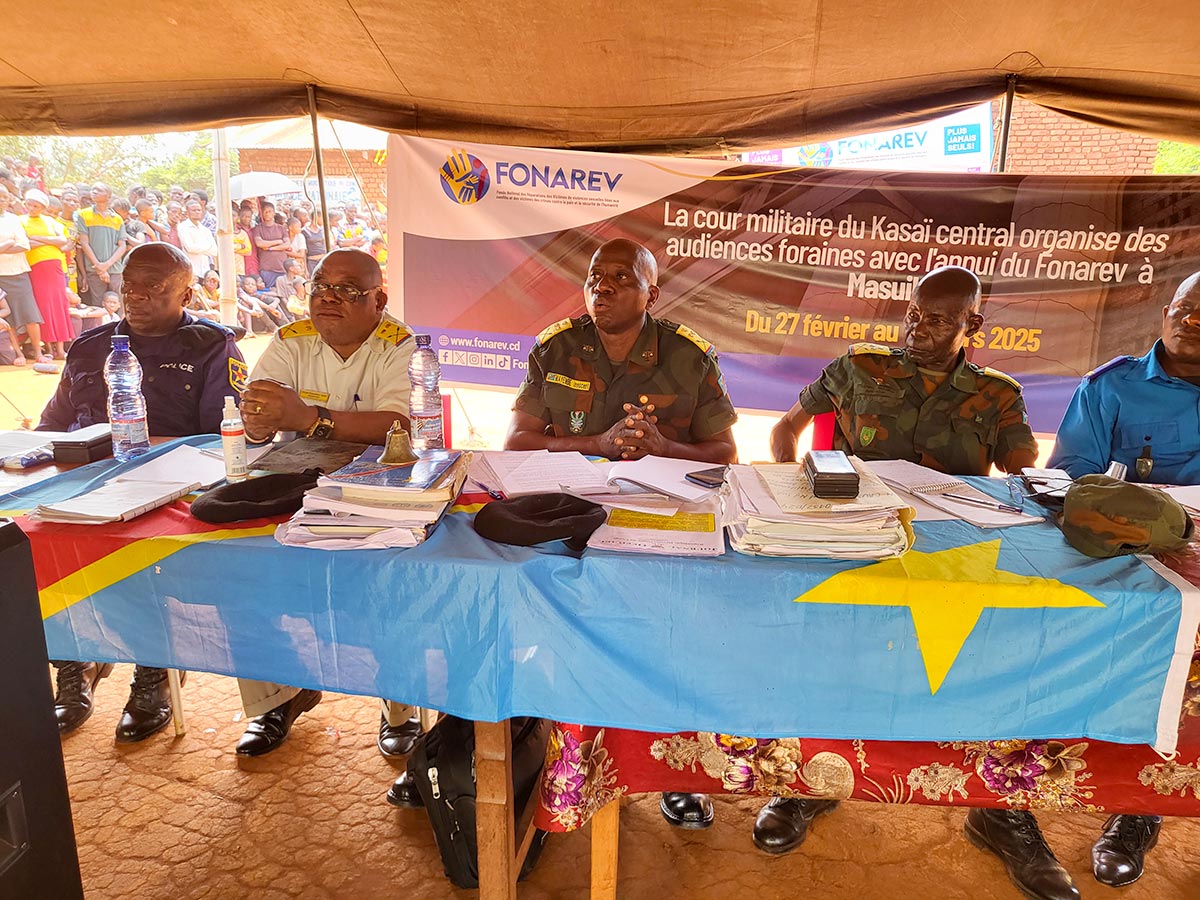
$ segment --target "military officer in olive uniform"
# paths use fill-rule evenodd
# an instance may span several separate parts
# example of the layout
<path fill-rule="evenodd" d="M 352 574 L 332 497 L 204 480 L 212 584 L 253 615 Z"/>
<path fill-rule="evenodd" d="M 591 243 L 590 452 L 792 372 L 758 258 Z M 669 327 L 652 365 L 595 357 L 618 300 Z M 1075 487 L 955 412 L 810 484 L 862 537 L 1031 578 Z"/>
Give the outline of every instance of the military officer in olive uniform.
<path fill-rule="evenodd" d="M 505 447 L 514 450 L 576 451 L 618 459 L 637 459 L 647 455 L 698 460 L 718 464 L 733 462 L 737 457 L 731 426 L 737 420 L 712 345 L 687 327 L 652 318 L 647 312 L 659 296 L 656 261 L 650 251 L 633 241 L 618 239 L 603 244 L 592 258 L 584 284 L 585 316 L 563 320 L 542 331 L 529 358 L 528 375 L 519 390 Z M 705 794 L 663 794 L 660 810 L 671 825 L 704 829 L 713 822 L 713 806 Z"/>
<path fill-rule="evenodd" d="M 968 339 L 982 328 L 979 281 L 972 271 L 951 265 L 931 271 L 919 281 L 905 315 L 903 349 L 860 343 L 825 368 L 818 380 L 801 390 L 798 401 L 771 431 L 772 454 L 777 461 L 794 461 L 798 436 L 816 414 L 835 412 L 834 447 L 865 459 L 905 459 L 954 475 L 987 475 L 993 464 L 1011 474 L 1035 463 L 1038 448 L 1028 425 L 1020 384 L 1003 373 L 967 362 L 963 349 Z M 999 856 L 1022 892 L 1036 900 L 1077 900 L 1079 894 L 1068 872 L 1057 861 L 1042 836 L 1031 811 L 971 809 L 964 827 L 969 840 Z M 833 810 L 836 800 L 774 799 L 760 811 L 753 834 L 756 846 L 769 853 L 786 853 L 803 843 L 814 817 Z"/>

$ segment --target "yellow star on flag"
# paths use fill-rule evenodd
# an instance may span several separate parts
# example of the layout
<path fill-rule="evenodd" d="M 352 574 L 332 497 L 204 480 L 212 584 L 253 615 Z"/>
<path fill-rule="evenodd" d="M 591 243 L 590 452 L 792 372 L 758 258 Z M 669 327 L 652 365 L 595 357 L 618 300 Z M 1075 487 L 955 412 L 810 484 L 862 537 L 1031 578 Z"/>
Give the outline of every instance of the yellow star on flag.
<path fill-rule="evenodd" d="M 828 579 L 796 598 L 794 602 L 880 606 L 906 606 L 910 609 L 932 696 L 937 692 L 985 608 L 1031 609 L 1036 608 L 1105 607 L 1103 603 L 1080 589 L 1053 579 L 1021 575 L 996 569 L 1001 541 L 997 540 L 928 553 L 912 551 L 903 556 L 842 572 Z"/>

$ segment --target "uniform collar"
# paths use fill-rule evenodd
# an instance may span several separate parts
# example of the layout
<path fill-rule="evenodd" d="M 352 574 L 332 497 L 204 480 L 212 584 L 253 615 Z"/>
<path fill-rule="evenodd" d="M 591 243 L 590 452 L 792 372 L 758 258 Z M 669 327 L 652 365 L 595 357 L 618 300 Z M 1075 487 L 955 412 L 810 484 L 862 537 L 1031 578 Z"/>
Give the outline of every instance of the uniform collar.
<path fill-rule="evenodd" d="M 1170 383 L 1179 383 L 1191 385 L 1186 380 L 1174 377 L 1167 373 L 1161 363 L 1160 353 L 1166 353 L 1160 337 L 1154 344 L 1144 357 L 1140 358 L 1143 364 L 1138 371 L 1134 373 L 1132 377 L 1147 381 L 1158 380 Z"/>
<path fill-rule="evenodd" d="M 963 393 L 973 394 L 979 391 L 977 376 L 972 366 L 966 359 L 965 351 L 960 349 L 955 367 L 947 373 L 947 380 L 952 387 Z M 902 377 L 911 377 L 917 375 L 920 369 L 905 349 L 903 358 L 904 362 L 904 372 Z"/>
<path fill-rule="evenodd" d="M 648 368 L 659 365 L 659 336 L 655 321 L 648 314 L 644 314 L 644 320 L 643 327 L 627 358 L 626 363 Z"/>

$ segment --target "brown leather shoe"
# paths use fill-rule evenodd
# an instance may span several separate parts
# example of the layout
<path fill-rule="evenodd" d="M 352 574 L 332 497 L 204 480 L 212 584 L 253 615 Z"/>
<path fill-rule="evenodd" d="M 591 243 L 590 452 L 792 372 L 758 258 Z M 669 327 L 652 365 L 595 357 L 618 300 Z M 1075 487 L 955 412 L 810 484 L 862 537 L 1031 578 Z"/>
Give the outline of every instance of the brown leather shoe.
<path fill-rule="evenodd" d="M 831 812 L 839 805 L 838 801 L 828 800 L 785 798 L 775 798 L 762 808 L 757 816 L 752 835 L 754 844 L 762 851 L 772 854 L 781 854 L 789 852 L 802 844 L 806 838 L 811 823 L 817 816 Z"/>
<path fill-rule="evenodd" d="M 110 674 L 113 668 L 113 663 L 101 664 L 90 662 L 65 661 L 56 666 L 56 695 L 54 700 L 55 714 L 60 735 L 69 733 L 84 723 L 94 711 L 93 694 L 95 687 L 100 679 Z"/>
<path fill-rule="evenodd" d="M 274 750 L 286 739 L 293 723 L 300 714 L 313 708 L 321 701 L 323 695 L 320 691 L 304 689 L 288 701 L 268 712 L 250 720 L 244 733 L 236 747 L 236 753 L 245 756 L 259 756 Z"/>
<path fill-rule="evenodd" d="M 997 855 L 1004 864 L 1011 881 L 1029 900 L 1079 900 L 1080 895 L 1070 875 L 1059 863 L 1043 837 L 1033 814 L 1026 811 L 972 808 L 968 813 L 964 826 L 964 834 L 973 845 Z"/>
<path fill-rule="evenodd" d="M 411 752 L 421 731 L 421 725 L 419 717 L 415 716 L 398 726 L 389 725 L 386 716 L 381 714 L 380 728 L 377 744 L 380 753 L 385 757 L 391 758 L 406 756 Z"/>
<path fill-rule="evenodd" d="M 115 731 L 115 742 L 120 743 L 134 743 L 145 739 L 161 730 L 172 720 L 172 709 L 166 669 L 140 666 L 135 667 L 128 699 Z M 186 679 L 186 671 L 181 676 L 181 685 Z"/>
<path fill-rule="evenodd" d="M 708 795 L 699 793 L 673 793 L 663 792 L 660 803 L 660 811 L 667 822 L 676 827 L 687 829 L 704 829 L 711 826 L 715 817 L 713 805 Z"/>
<path fill-rule="evenodd" d="M 1098 882 L 1113 887 L 1121 887 L 1137 881 L 1143 873 L 1145 853 L 1156 845 L 1163 820 L 1158 816 L 1116 815 L 1107 820 L 1101 836 L 1092 849 L 1092 860 L 1094 877 Z"/>

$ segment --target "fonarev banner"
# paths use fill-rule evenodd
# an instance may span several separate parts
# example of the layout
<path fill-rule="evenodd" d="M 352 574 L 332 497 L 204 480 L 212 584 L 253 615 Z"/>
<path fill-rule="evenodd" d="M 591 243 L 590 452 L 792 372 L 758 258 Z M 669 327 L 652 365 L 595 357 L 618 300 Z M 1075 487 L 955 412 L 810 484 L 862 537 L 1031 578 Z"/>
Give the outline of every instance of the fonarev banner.
<path fill-rule="evenodd" d="M 556 320 L 584 313 L 582 282 L 592 253 L 603 241 L 624 236 L 646 244 L 658 258 L 662 293 L 652 313 L 687 325 L 717 345 L 733 402 L 742 408 L 786 410 L 826 363 L 857 341 L 899 344 L 903 314 L 915 281 L 939 265 L 958 264 L 975 270 L 983 283 L 984 328 L 969 343 L 971 361 L 1003 370 L 1023 382 L 1033 429 L 1052 433 L 1080 376 L 1116 355 L 1144 353 L 1159 333 L 1162 309 L 1184 277 L 1200 269 L 1200 177 L 1102 177 L 892 172 L 750 165 L 739 162 L 572 152 L 437 141 L 393 135 L 389 138 L 390 284 L 396 307 L 410 325 L 433 334 L 447 380 L 513 386 L 520 383 L 534 336 Z"/>

